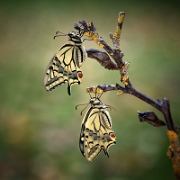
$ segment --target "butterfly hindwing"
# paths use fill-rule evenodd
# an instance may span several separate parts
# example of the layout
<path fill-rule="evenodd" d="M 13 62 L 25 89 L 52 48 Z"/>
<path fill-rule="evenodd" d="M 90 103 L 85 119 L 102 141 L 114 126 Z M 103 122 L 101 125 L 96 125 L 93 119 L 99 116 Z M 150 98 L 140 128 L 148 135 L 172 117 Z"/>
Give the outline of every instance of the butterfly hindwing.
<path fill-rule="evenodd" d="M 63 46 L 59 49 L 59 50 L 54 56 L 50 62 L 45 73 L 44 80 L 44 85 L 47 91 L 49 91 L 53 89 L 62 84 L 66 83 L 68 84 L 67 91 L 68 89 L 68 93 L 70 96 L 71 86 L 74 84 L 80 84 L 82 76 L 83 76 L 81 68 L 82 64 L 84 61 L 86 57 L 86 53 L 85 49 L 82 45 L 82 42 L 80 38 L 77 34 L 69 34 L 70 38 L 68 42 Z M 76 39 L 76 43 L 75 40 L 71 37 L 76 37 L 76 35 L 80 39 Z"/>

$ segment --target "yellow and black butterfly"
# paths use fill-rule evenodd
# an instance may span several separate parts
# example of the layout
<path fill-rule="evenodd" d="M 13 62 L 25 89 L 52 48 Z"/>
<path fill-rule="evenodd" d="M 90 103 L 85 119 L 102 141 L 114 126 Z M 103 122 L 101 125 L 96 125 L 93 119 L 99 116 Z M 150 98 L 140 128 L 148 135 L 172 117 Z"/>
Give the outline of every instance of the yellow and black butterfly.
<path fill-rule="evenodd" d="M 56 87 L 64 83 L 68 84 L 67 90 L 69 95 L 71 94 L 71 85 L 76 84 L 80 84 L 83 74 L 81 68 L 83 62 L 85 61 L 86 57 L 86 51 L 83 45 L 82 44 L 83 42 L 81 38 L 82 38 L 83 34 L 79 32 L 77 33 L 73 31 L 69 32 L 68 34 L 64 34 L 58 31 L 57 31 L 55 36 L 54 37 L 54 38 L 58 36 L 69 36 L 69 39 L 67 43 L 61 47 L 55 55 L 54 55 L 47 68 L 44 77 L 44 85 L 47 91 L 50 91 Z"/>
<path fill-rule="evenodd" d="M 109 158 L 108 150 L 110 146 L 116 144 L 116 138 L 115 134 L 112 130 L 112 123 L 110 115 L 107 109 L 112 107 L 109 105 L 105 105 L 100 99 L 100 97 L 92 97 L 91 98 L 88 104 L 92 105 L 91 106 L 86 113 L 83 119 L 81 129 L 79 143 L 79 147 L 81 152 L 86 159 L 91 162 L 103 149 L 105 156 L 106 154 Z"/>

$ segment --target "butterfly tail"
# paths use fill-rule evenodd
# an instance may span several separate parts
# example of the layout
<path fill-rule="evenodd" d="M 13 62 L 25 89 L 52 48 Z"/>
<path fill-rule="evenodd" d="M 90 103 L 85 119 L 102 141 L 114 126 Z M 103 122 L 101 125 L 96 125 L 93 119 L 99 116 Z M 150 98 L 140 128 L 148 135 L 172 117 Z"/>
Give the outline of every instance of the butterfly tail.
<path fill-rule="evenodd" d="M 71 94 L 71 88 L 69 84 L 68 85 L 67 90 L 69 97 Z"/>

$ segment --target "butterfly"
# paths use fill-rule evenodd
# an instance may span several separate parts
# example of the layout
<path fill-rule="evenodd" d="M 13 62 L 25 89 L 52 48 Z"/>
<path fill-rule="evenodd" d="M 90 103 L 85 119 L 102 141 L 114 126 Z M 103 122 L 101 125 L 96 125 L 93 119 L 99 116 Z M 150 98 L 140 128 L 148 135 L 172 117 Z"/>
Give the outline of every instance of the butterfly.
<path fill-rule="evenodd" d="M 112 107 L 109 105 L 105 105 L 100 99 L 100 97 L 94 96 L 96 97 L 91 97 L 91 98 L 88 104 L 92 105 L 91 106 L 87 111 L 85 114 L 82 122 L 80 135 L 79 142 L 79 147 L 82 154 L 87 160 L 91 162 L 103 149 L 104 154 L 108 156 L 109 158 L 108 150 L 112 145 L 116 144 L 116 136 L 112 129 L 112 123 L 110 115 L 107 109 Z"/>
<path fill-rule="evenodd" d="M 48 66 L 45 72 L 44 79 L 44 84 L 46 91 L 50 91 L 58 86 L 62 84 L 67 83 L 67 89 L 69 96 L 71 93 L 71 86 L 75 84 L 80 84 L 81 82 L 81 78 L 83 77 L 83 73 L 82 72 L 81 67 L 86 58 L 86 51 L 84 46 L 82 46 L 83 41 L 81 39 L 83 35 L 82 33 L 72 31 L 67 34 L 64 34 L 59 31 L 57 31 L 55 36 L 53 37 L 55 38 L 59 36 L 69 36 L 69 38 L 68 42 L 63 45 L 53 57 Z"/>

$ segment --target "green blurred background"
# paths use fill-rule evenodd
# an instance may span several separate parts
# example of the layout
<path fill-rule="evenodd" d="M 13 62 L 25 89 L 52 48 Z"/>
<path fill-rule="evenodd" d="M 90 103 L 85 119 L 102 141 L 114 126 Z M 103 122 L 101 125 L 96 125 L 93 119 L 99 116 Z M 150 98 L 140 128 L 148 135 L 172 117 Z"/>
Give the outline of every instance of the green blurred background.
<path fill-rule="evenodd" d="M 166 180 L 173 179 L 173 174 L 171 162 L 166 155 L 167 149 L 169 145 L 166 128 L 155 128 L 146 123 L 140 123 L 137 117 L 137 111 L 154 111 L 163 119 L 162 115 L 149 105 L 130 95 L 124 95 L 117 97 L 116 92 L 109 92 L 102 96 L 103 103 L 112 105 L 116 110 L 110 111 L 113 122 L 113 128 L 117 137 L 117 145 L 110 148 L 110 158 L 105 157 L 102 152 L 91 164 L 80 153 L 78 145 L 80 129 L 82 118 L 80 114 L 82 107 L 75 111 L 75 105 L 89 101 L 89 95 L 85 93 L 85 87 L 100 84 L 113 84 L 119 81 L 119 72 L 106 70 L 95 61 L 91 59 L 87 59 L 83 66 L 84 75 L 81 85 L 72 87 L 72 94 L 69 98 L 65 84 L 48 93 L 43 86 L 43 77 L 46 67 L 58 48 L 67 41 L 67 37 L 63 37 L 53 40 L 56 31 L 59 30 L 65 33 L 72 30 L 74 24 L 80 20 L 93 21 L 100 36 L 104 38 L 108 44 L 112 45 L 108 35 L 109 32 L 114 32 L 117 22 L 118 13 L 122 10 L 126 12 L 121 39 L 121 48 L 125 55 L 124 60 L 130 62 L 129 75 L 134 86 L 143 93 L 154 99 L 166 97 L 170 100 L 173 119 L 176 125 L 180 124 L 179 118 L 180 114 L 179 109 L 180 103 L 179 94 L 180 86 L 179 82 L 180 58 L 180 25 L 179 21 L 180 15 L 180 9 L 177 2 L 169 1 L 158 2 L 148 1 L 123 1 L 119 0 L 99 1 L 95 0 L 87 1 L 62 0 L 56 1 L 13 1 L 0 1 L 0 21 L 1 25 L 0 32 L 0 84 L 1 88 L 0 101 L 0 180 L 97 180 L 101 179 L 108 180 Z M 85 48 L 99 48 L 93 41 L 84 41 Z"/>

